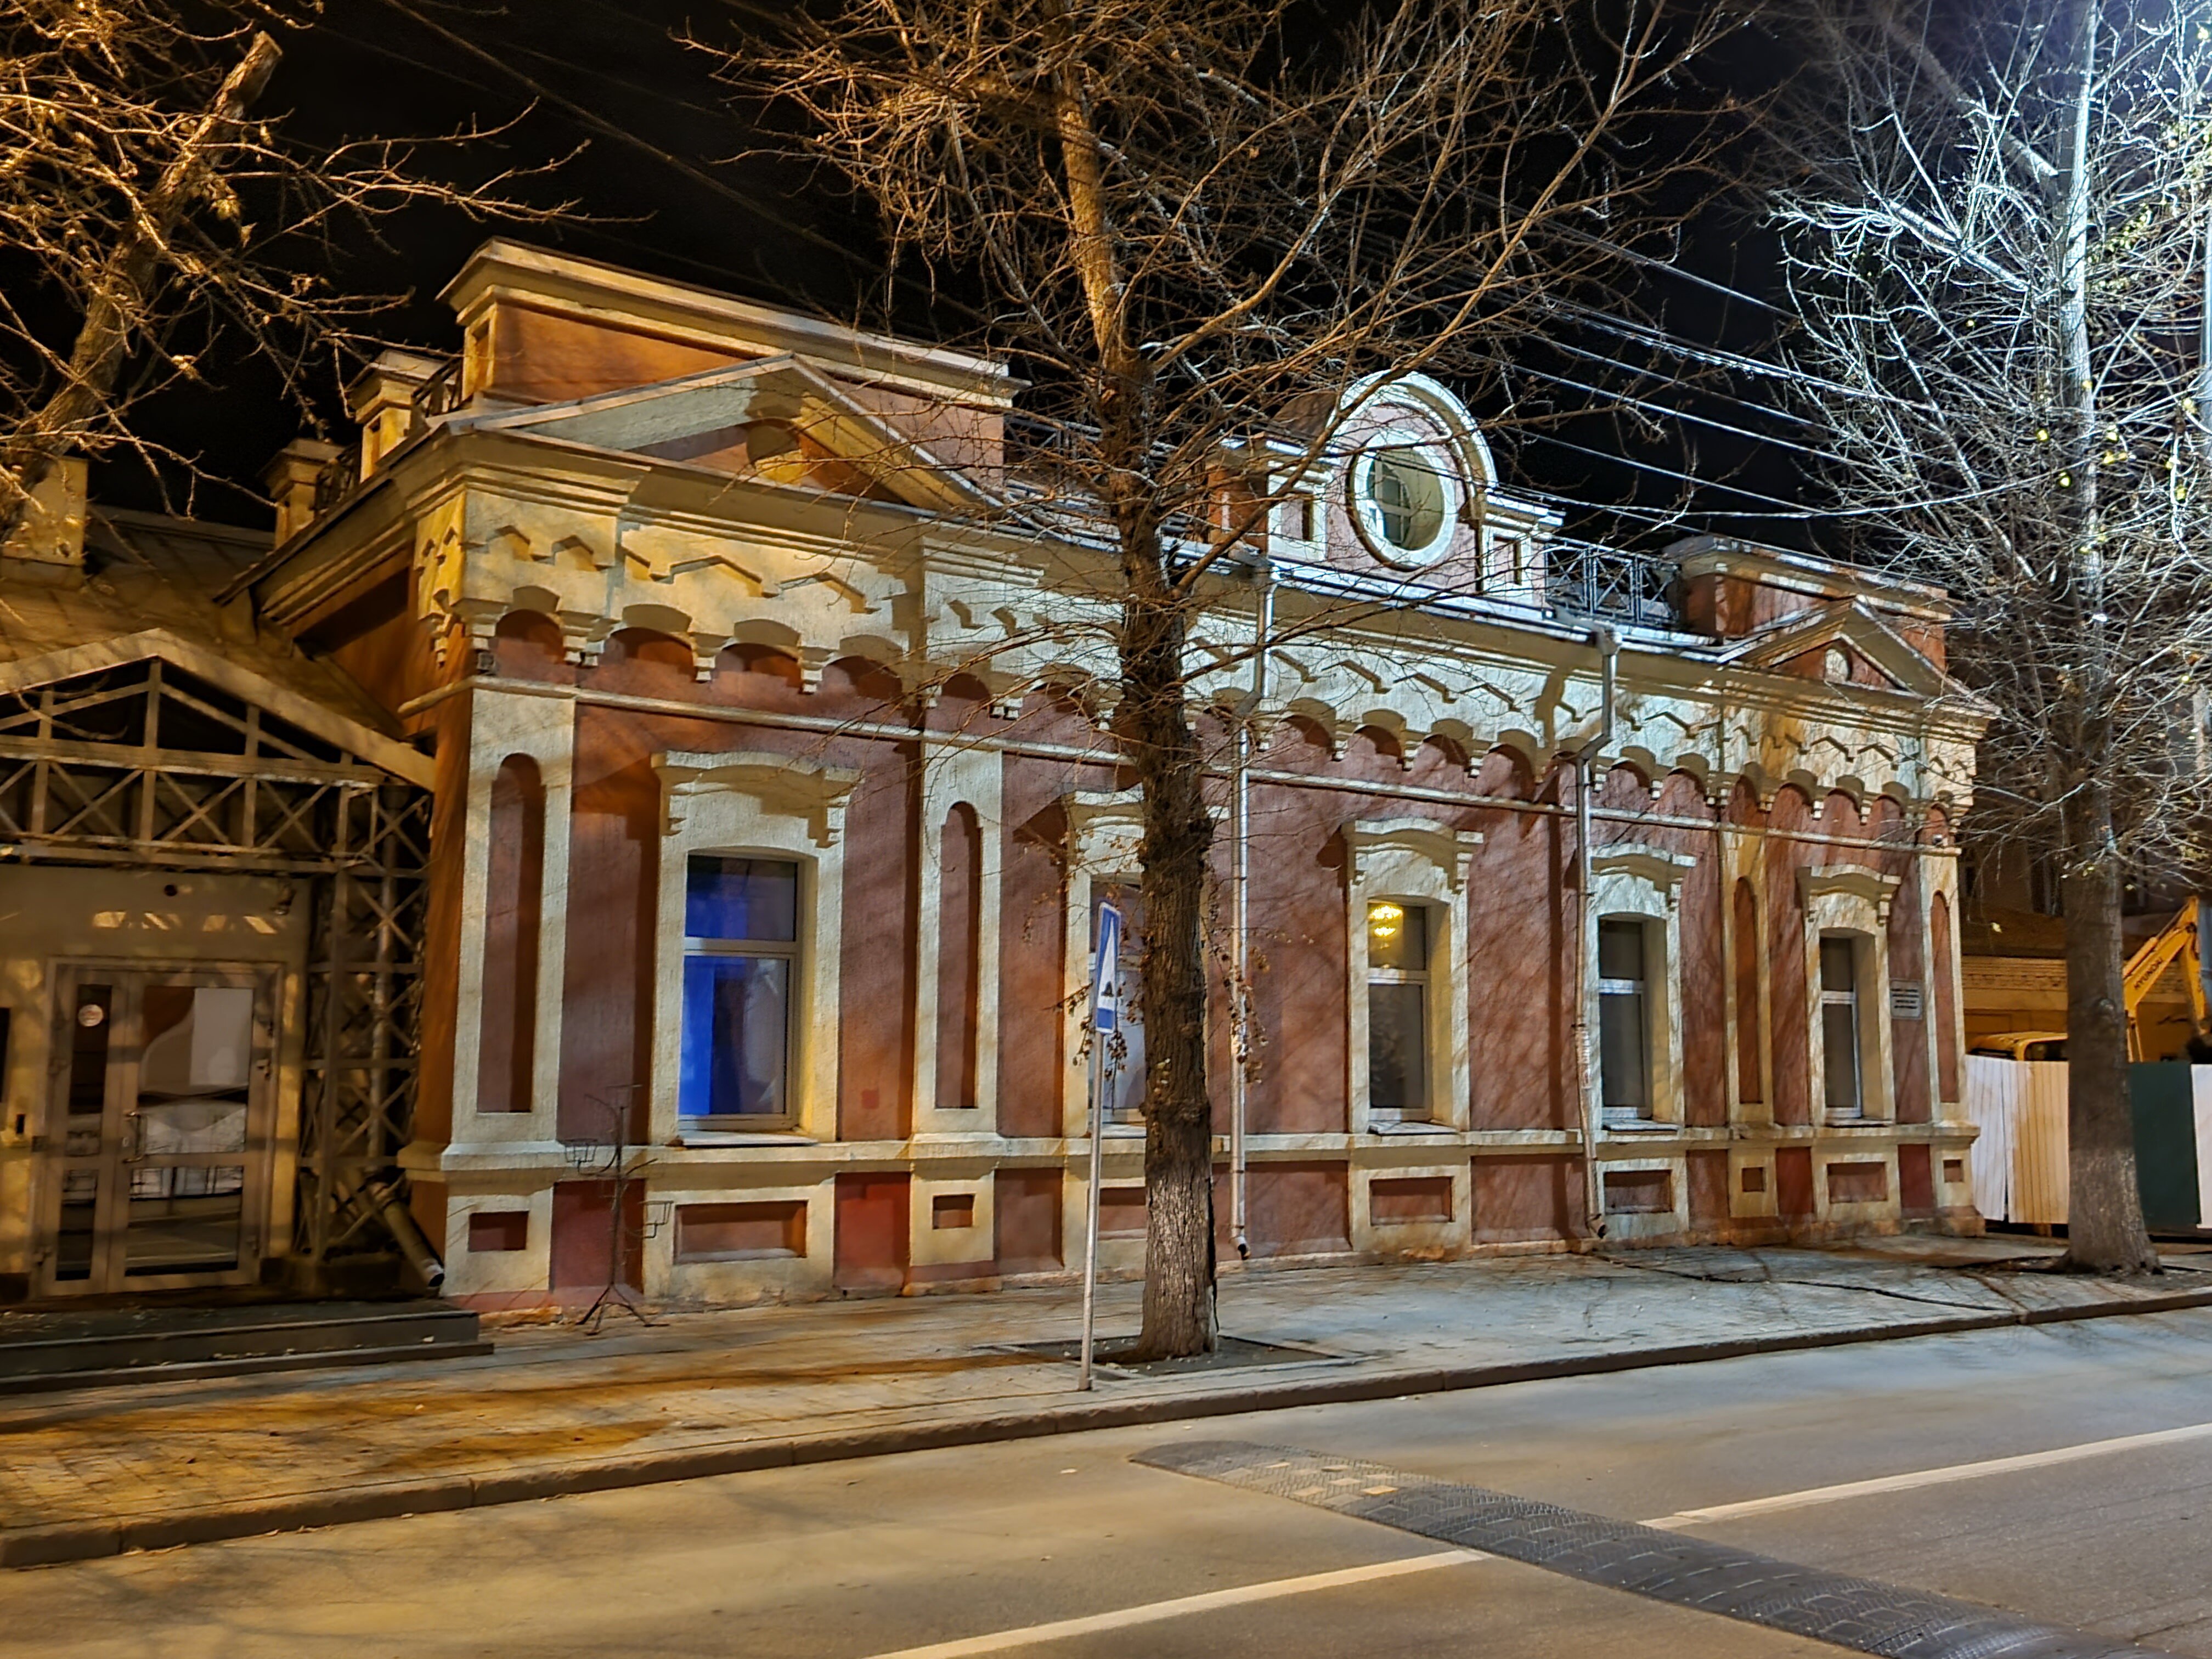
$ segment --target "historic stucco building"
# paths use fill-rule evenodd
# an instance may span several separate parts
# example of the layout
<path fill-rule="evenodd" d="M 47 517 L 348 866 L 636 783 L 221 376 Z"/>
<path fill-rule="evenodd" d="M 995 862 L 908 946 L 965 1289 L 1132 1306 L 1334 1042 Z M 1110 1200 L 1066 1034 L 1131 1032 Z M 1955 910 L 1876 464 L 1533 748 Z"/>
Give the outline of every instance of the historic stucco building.
<path fill-rule="evenodd" d="M 344 757 L 428 789 L 432 805 L 411 1127 L 392 1152 L 451 1294 L 490 1307 L 588 1297 L 616 1270 L 655 1299 L 704 1302 L 1057 1273 L 1080 1257 L 1085 1091 L 1076 1000 L 1097 901 L 1133 877 L 1135 811 L 1116 765 L 1099 560 L 1067 515 L 1023 511 L 1018 387 L 993 362 L 844 330 L 633 273 L 495 241 L 451 286 L 463 344 L 453 362 L 391 354 L 354 387 L 358 455 L 297 444 L 276 465 L 276 541 L 223 592 L 400 744 Z M 1942 596 L 1747 544 L 1683 544 L 1669 584 L 1613 597 L 1544 511 L 1500 485 L 1476 427 L 1444 388 L 1416 380 L 1382 393 L 1355 450 L 1265 526 L 1265 573 L 1225 575 L 1202 636 L 1224 647 L 1251 638 L 1257 614 L 1337 619 L 1269 653 L 1255 705 L 1249 665 L 1201 680 L 1229 812 L 1234 721 L 1252 719 L 1246 848 L 1255 1061 L 1232 1102 L 1227 994 L 1217 1012 L 1224 1243 L 1238 1185 L 1255 1259 L 1571 1248 L 1595 1191 L 1613 1239 L 1801 1236 L 1973 1219 L 1965 1177 L 1954 823 L 1969 793 L 1977 708 L 1944 674 Z M 46 1238 L 63 1092 L 47 1060 L 17 1054 L 0 1170 L 27 1255 Z M 1141 1261 L 1141 1139 L 1127 1095 L 1109 1131 L 1102 1243 L 1109 1267 Z M 21 1024 L 64 1030 L 71 945 L 9 983 Z M 1618 695 L 1604 729 L 1600 623 L 1617 636 Z M 1231 879 L 1240 839 L 1228 814 L 1217 860 Z M 1597 787 L 1577 800 L 1577 756 L 1589 750 Z"/>

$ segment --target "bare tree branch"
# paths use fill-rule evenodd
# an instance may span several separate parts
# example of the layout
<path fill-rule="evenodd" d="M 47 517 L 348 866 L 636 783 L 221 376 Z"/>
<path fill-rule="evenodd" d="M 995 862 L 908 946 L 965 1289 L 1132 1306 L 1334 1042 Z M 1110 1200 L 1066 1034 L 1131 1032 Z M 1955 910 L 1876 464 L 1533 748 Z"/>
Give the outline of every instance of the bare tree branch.
<path fill-rule="evenodd" d="M 836 0 L 764 42 L 722 50 L 732 82 L 797 112 L 816 155 L 877 210 L 894 261 L 919 263 L 988 318 L 964 343 L 1002 359 L 1027 380 L 1029 431 L 1004 483 L 1010 509 L 1099 551 L 1097 617 L 1115 665 L 1115 732 L 1140 793 L 1149 1229 L 1145 1344 L 1172 1354 L 1211 1346 L 1212 1243 L 1204 934 L 1211 820 L 1191 685 L 1202 672 L 1269 646 L 1211 637 L 1225 574 L 1249 562 L 1270 515 L 1311 489 L 1311 476 L 1376 443 L 1370 406 L 1395 384 L 1420 372 L 1483 382 L 1577 291 L 1613 296 L 1624 261 L 1658 246 L 1705 190 L 1709 128 L 1671 77 L 1731 23 L 1724 10 L 1655 0 L 1609 0 L 1565 19 L 1547 0 L 1379 0 L 1326 21 L 1277 0 Z M 1435 584 L 1381 585 L 1281 617 L 1278 636 L 1441 598 Z"/>
<path fill-rule="evenodd" d="M 475 215 L 544 220 L 566 210 L 529 206 L 507 193 L 508 174 L 470 185 L 447 183 L 422 169 L 422 143 L 375 138 L 320 150 L 289 143 L 256 109 L 283 55 L 270 28 L 313 22 L 256 0 L 203 8 L 218 27 L 204 33 L 158 0 L 17 0 L 0 33 L 0 541 L 12 532 L 32 492 L 62 455 L 120 453 L 191 464 L 146 435 L 133 422 L 137 405 L 169 385 L 198 376 L 202 354 L 217 340 L 275 365 L 289 393 L 310 411 L 327 359 L 359 359 L 376 348 L 363 325 L 390 298 L 341 290 L 330 276 L 331 251 L 342 222 L 367 231 L 404 206 L 434 203 Z"/>
<path fill-rule="evenodd" d="M 1953 667 L 1991 707 L 1973 809 L 1978 841 L 2053 860 L 2061 870 L 2068 929 L 2074 1176 L 2072 1260 L 2096 1269 L 2136 1270 L 2152 1263 L 2134 1184 L 2118 915 L 2124 877 L 2203 878 L 2209 773 L 2201 687 L 2212 652 L 2212 487 L 2193 393 L 2202 367 L 2204 246 L 2212 195 L 2212 58 L 2203 32 L 2176 14 L 2078 0 L 2056 17 L 2024 1 L 1964 21 L 1925 1 L 1808 0 L 1795 9 L 1822 48 L 1821 65 L 1773 126 L 1784 164 L 1766 195 L 1800 319 L 1791 359 L 1841 460 L 1824 469 L 1851 555 L 1948 587 L 1960 612 L 1951 633 Z M 2031 188 L 2018 182 L 2023 157 L 2039 158 Z"/>

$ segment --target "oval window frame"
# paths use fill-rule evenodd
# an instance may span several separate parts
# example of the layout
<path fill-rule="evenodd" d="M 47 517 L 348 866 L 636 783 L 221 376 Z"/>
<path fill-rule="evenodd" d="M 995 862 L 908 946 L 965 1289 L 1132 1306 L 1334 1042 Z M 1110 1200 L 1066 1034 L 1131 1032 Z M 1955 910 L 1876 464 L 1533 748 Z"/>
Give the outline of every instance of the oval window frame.
<path fill-rule="evenodd" d="M 1447 553 L 1462 518 L 1466 486 L 1447 448 L 1428 435 L 1395 430 L 1378 432 L 1364 445 L 1346 472 L 1348 514 L 1364 546 L 1376 559 L 1395 568 L 1412 570 L 1432 566 Z M 1401 546 L 1385 533 L 1382 522 L 1382 508 L 1374 495 L 1374 477 L 1379 464 L 1398 455 L 1411 455 L 1434 480 L 1437 493 L 1435 530 L 1425 541 L 1414 547 Z"/>

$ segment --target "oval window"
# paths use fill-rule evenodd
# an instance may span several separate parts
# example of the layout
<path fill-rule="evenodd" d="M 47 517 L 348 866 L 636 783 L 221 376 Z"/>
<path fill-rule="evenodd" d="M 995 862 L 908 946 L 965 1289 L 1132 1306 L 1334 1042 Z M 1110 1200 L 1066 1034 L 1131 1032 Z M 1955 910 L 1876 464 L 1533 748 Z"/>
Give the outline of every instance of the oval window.
<path fill-rule="evenodd" d="M 1444 481 L 1420 450 L 1401 445 L 1372 451 L 1359 471 L 1360 517 L 1376 553 L 1389 561 L 1401 562 L 1405 555 L 1424 559 L 1434 551 L 1446 528 L 1449 508 Z"/>

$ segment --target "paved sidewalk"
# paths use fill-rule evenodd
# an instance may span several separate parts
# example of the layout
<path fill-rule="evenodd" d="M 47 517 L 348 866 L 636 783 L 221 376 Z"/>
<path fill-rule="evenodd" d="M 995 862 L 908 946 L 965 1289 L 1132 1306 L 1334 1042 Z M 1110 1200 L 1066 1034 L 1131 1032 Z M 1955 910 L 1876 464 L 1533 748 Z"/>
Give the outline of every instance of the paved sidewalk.
<path fill-rule="evenodd" d="M 1068 1290 L 832 1303 L 665 1316 L 651 1328 L 613 1322 L 596 1338 L 564 1325 L 501 1328 L 493 1356 L 427 1364 L 267 1375 L 40 1395 L 0 1403 L 0 1565 L 27 1565 L 261 1532 L 902 1449 L 1449 1389 L 2002 1325 L 2212 1304 L 2212 1254 L 2172 1253 L 2160 1280 L 2124 1286 L 2019 1270 L 2053 1249 L 2036 1240 L 1902 1238 L 1832 1250 L 1682 1249 L 1429 1264 L 1246 1272 L 1224 1279 L 1223 1329 L 1238 1340 L 1238 1362 L 1103 1372 L 1094 1393 L 1074 1393 L 1074 1367 L 1041 1346 L 1075 1337 L 1079 1302 Z M 1108 1337 L 1134 1330 L 1139 1286 L 1102 1286 L 1100 1329 Z"/>

